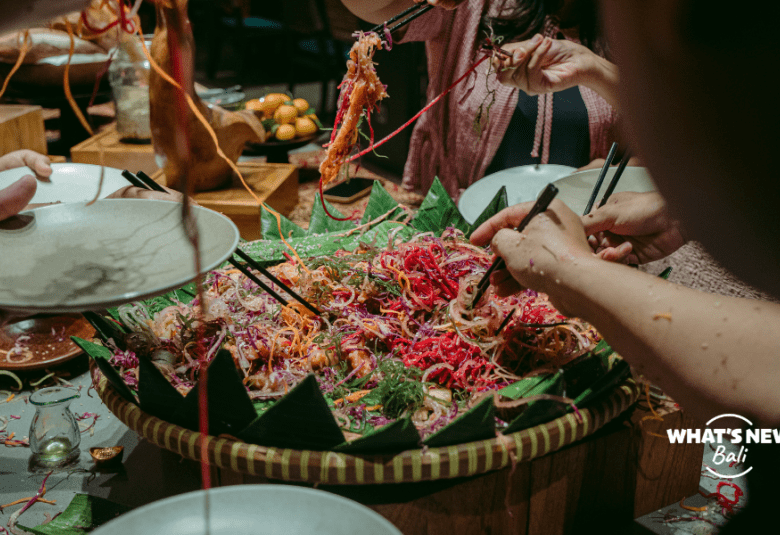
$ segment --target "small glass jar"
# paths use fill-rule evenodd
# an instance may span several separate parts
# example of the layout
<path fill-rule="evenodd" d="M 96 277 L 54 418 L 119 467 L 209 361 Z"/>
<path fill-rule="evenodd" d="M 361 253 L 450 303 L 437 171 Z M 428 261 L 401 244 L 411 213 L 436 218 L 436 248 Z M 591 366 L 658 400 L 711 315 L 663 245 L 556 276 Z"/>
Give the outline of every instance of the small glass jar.
<path fill-rule="evenodd" d="M 139 37 L 132 35 L 125 35 L 118 45 L 108 71 L 116 112 L 116 128 L 121 141 L 133 143 L 150 143 L 151 135 L 149 104 L 149 84 L 150 64 L 145 55 Z M 150 41 L 146 40 L 147 50 L 150 46 Z"/>
<path fill-rule="evenodd" d="M 69 408 L 70 403 L 75 399 L 80 397 L 79 393 L 72 389 L 61 387 L 51 387 L 36 391 L 30 396 L 29 401 L 36 409 L 29 432 L 30 446 L 32 453 L 32 464 L 42 466 L 57 466 L 69 463 L 79 457 L 80 431 L 77 421 Z"/>

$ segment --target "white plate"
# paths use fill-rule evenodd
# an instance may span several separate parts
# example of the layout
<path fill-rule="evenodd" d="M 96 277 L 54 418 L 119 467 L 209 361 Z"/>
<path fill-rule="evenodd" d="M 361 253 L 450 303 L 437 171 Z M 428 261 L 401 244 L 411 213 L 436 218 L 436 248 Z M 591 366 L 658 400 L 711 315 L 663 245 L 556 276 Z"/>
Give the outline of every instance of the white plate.
<path fill-rule="evenodd" d="M 528 201 L 535 201 L 538 195 L 549 183 L 574 172 L 577 168 L 560 165 L 547 164 L 545 165 L 527 165 L 507 169 L 488 175 L 474 183 L 465 190 L 458 201 L 458 207 L 463 216 L 469 223 L 473 223 L 487 206 L 502 186 L 506 186 L 508 203 L 512 205 Z"/>
<path fill-rule="evenodd" d="M 100 177 L 101 167 L 97 165 L 65 163 L 51 165 L 53 171 L 48 180 L 38 180 L 36 194 L 30 202 L 34 204 L 85 202 L 92 200 L 96 195 Z M 121 188 L 131 184 L 121 174 L 121 170 L 109 167 L 105 167 L 104 181 L 100 193 L 100 198 L 104 198 Z M 0 172 L 0 190 L 15 182 L 25 175 L 35 175 L 28 167 L 21 167 Z"/>
<path fill-rule="evenodd" d="M 555 181 L 555 185 L 560 189 L 557 198 L 563 201 L 577 214 L 583 213 L 599 175 L 601 169 L 592 169 L 584 171 L 580 171 Z M 642 192 L 655 191 L 656 188 L 646 168 L 628 166 L 624 171 L 614 191 L 619 192 L 627 191 Z M 593 207 L 594 210 L 600 202 L 617 168 L 612 166 L 607 173 Z"/>
<path fill-rule="evenodd" d="M 196 274 L 192 250 L 181 226 L 181 205 L 175 202 L 139 199 L 103 199 L 90 206 L 80 203 L 52 205 L 25 212 L 0 224 L 0 309 L 24 312 L 64 312 L 100 309 L 161 294 L 193 280 Z M 219 265 L 230 256 L 238 244 L 239 233 L 233 222 L 217 212 L 196 206 L 194 210 L 199 230 L 202 272 Z M 22 228 L 10 231 L 11 224 L 22 219 L 33 220 Z"/>
<path fill-rule="evenodd" d="M 379 514 L 356 502 L 324 491 L 295 486 L 263 484 L 232 486 L 186 493 L 149 504 L 115 519 L 93 531 L 93 535 L 205 535 L 324 535 L 401 535 L 400 531 Z M 210 516 L 207 532 L 204 512 L 207 497 Z"/>

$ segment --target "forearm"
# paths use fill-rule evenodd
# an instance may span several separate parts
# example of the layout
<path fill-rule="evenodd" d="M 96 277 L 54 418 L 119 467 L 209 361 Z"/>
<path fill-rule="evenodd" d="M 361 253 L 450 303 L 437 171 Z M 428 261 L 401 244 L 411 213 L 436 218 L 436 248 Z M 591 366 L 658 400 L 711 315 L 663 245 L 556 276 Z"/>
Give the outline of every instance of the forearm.
<path fill-rule="evenodd" d="M 356 0 L 342 0 L 342 3 L 354 14 L 358 17 L 371 23 L 377 24 L 381 23 L 408 8 L 414 4 L 413 0 L 378 0 L 374 1 Z"/>
<path fill-rule="evenodd" d="M 593 90 L 601 96 L 615 109 L 619 109 L 618 102 L 618 96 L 619 72 L 616 65 L 601 57 L 593 53 L 591 64 L 584 75 L 581 85 L 588 87 Z"/>
<path fill-rule="evenodd" d="M 580 259 L 565 267 L 552 291 L 563 307 L 593 324 L 618 353 L 651 381 L 661 387 L 691 414 L 703 421 L 723 412 L 735 412 L 768 425 L 776 425 L 780 420 L 780 389 L 776 386 L 780 372 L 780 347 L 774 334 L 780 324 L 780 306 L 766 302 L 732 298 L 700 292 L 667 282 L 625 266 L 592 259 Z"/>

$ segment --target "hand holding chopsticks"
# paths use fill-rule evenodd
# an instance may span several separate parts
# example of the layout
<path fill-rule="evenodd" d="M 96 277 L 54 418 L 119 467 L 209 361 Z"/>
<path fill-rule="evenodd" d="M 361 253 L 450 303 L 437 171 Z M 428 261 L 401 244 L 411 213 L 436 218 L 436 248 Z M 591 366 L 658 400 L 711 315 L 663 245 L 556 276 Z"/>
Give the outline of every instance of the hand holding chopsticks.
<path fill-rule="evenodd" d="M 529 212 L 515 229 L 521 233 L 534 217 L 540 213 L 546 211 L 552 201 L 558 193 L 558 188 L 551 183 L 543 191 Z M 505 268 L 505 263 L 503 259 L 499 257 L 493 263 L 479 282 L 476 289 L 474 298 L 471 305 L 472 307 L 476 305 L 483 296 L 490 283 L 490 276 L 494 271 Z"/>

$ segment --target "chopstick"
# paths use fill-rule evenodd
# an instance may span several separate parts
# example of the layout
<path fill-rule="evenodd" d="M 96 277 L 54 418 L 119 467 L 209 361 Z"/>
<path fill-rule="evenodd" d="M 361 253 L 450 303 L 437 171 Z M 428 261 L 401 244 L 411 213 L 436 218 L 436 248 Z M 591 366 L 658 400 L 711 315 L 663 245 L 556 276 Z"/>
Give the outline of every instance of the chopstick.
<path fill-rule="evenodd" d="M 144 189 L 150 189 L 141 179 L 127 170 L 125 170 L 120 174 L 134 186 Z"/>
<path fill-rule="evenodd" d="M 532 208 L 516 228 L 516 232 L 522 232 L 532 219 L 540 213 L 546 211 L 552 201 L 558 195 L 558 188 L 550 182 L 543 191 Z M 490 283 L 490 275 L 497 270 L 505 268 L 505 263 L 503 259 L 499 257 L 493 263 L 484 275 L 477 285 L 475 296 L 471 304 L 472 307 L 476 305 L 483 296 Z"/>
<path fill-rule="evenodd" d="M 381 24 L 379 24 L 370 29 L 369 32 L 373 32 L 378 34 L 383 31 L 385 27 L 398 20 L 408 15 L 411 15 L 392 27 L 387 29 L 391 32 L 395 31 L 409 23 L 413 20 L 435 7 L 433 5 L 426 3 L 420 3 L 413 6 L 392 17 Z"/>
<path fill-rule="evenodd" d="M 269 271 L 261 266 L 245 253 L 239 249 L 236 249 L 234 253 L 242 259 L 254 269 L 258 271 L 281 288 L 294 299 L 316 315 L 321 315 L 321 312 L 302 297 L 278 279 Z"/>
<path fill-rule="evenodd" d="M 138 171 L 136 175 L 141 180 L 150 188 L 153 190 L 164 193 L 169 193 L 166 189 L 155 181 L 148 175 L 142 171 Z"/>
<path fill-rule="evenodd" d="M 598 195 L 601 186 L 613 160 L 617 149 L 618 144 L 614 142 L 611 147 L 595 184 L 589 200 L 584 211 L 583 215 L 588 215 L 592 208 Z"/>
<path fill-rule="evenodd" d="M 235 249 L 234 254 L 245 261 L 249 266 L 258 271 L 280 287 L 288 294 L 316 315 L 321 315 L 321 312 L 302 297 L 276 278 L 268 271 L 239 249 Z M 228 262 L 268 293 L 276 300 L 283 305 L 288 305 L 288 301 L 252 273 L 241 263 L 231 257 Z M 139 173 L 140 178 L 125 170 L 121 174 L 134 185 L 143 189 L 165 192 L 167 191 L 155 182 L 147 175 L 140 170 Z"/>
<path fill-rule="evenodd" d="M 623 155 L 622 159 L 605 192 L 603 197 L 598 206 L 599 208 L 605 205 L 608 199 L 613 193 L 616 186 L 626 167 L 631 156 L 629 148 L 627 149 Z"/>

